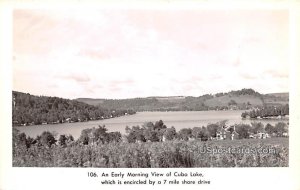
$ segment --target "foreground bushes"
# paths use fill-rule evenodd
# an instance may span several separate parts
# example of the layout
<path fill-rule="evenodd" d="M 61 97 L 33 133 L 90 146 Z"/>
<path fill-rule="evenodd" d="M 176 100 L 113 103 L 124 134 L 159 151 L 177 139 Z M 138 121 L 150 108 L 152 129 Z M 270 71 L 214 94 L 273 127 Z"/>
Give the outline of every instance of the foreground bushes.
<path fill-rule="evenodd" d="M 113 143 L 94 145 L 83 145 L 75 142 L 64 146 L 54 146 L 50 147 L 34 145 L 28 148 L 25 146 L 13 146 L 13 166 L 40 167 L 99 167 L 126 168 L 168 167 L 288 167 L 288 138 L 277 138 L 264 140 L 256 139 L 229 141 L 212 141 L 206 142 L 196 141 L 176 141 L 156 142 L 134 143 L 113 142 Z M 228 148 L 262 148 L 266 149 L 273 148 L 275 152 L 265 153 L 256 152 L 252 153 L 238 153 L 228 152 L 216 154 L 205 152 L 209 148 L 213 149 Z"/>

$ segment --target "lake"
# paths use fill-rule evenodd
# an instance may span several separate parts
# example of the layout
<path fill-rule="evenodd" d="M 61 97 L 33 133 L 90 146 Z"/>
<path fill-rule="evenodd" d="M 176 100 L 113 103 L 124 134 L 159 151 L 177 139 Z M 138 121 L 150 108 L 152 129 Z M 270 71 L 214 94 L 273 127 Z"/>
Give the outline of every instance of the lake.
<path fill-rule="evenodd" d="M 241 113 L 245 111 L 237 110 L 229 110 L 225 111 L 189 111 L 167 112 L 137 112 L 136 114 L 103 120 L 91 121 L 86 122 L 68 123 L 58 124 L 40 125 L 17 127 L 16 128 L 25 134 L 35 138 L 36 136 L 41 134 L 44 131 L 56 132 L 58 134 L 70 134 L 76 139 L 80 136 L 82 129 L 96 127 L 99 125 L 105 125 L 109 132 L 120 131 L 123 135 L 125 132 L 125 126 L 133 126 L 140 125 L 140 126 L 146 122 L 153 122 L 157 121 L 161 119 L 167 127 L 175 127 L 177 131 L 183 128 L 187 128 L 200 127 L 205 126 L 210 123 L 215 123 L 226 119 L 228 124 L 235 124 L 244 123 L 249 124 L 252 122 L 257 121 L 261 122 L 265 124 L 269 123 L 273 125 L 280 121 L 288 122 L 288 120 L 269 119 L 267 120 L 241 120 Z"/>

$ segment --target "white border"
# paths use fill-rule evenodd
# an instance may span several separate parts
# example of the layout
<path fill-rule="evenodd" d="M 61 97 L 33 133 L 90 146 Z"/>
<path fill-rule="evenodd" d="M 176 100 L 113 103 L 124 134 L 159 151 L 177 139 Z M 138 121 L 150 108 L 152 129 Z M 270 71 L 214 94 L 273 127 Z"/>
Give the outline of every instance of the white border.
<path fill-rule="evenodd" d="M 0 103 L 0 120 L 1 124 L 0 139 L 0 189 L 97 189 L 116 189 L 123 188 L 152 189 L 152 186 L 101 186 L 100 180 L 88 178 L 86 173 L 89 171 L 105 172 L 118 171 L 126 172 L 127 171 L 158 171 L 162 172 L 173 171 L 194 171 L 203 172 L 206 177 L 212 181 L 211 185 L 194 186 L 190 185 L 183 186 L 179 185 L 169 187 L 164 185 L 154 187 L 156 188 L 169 188 L 180 189 L 184 188 L 195 189 L 215 189 L 219 188 L 228 189 L 300 189 L 300 183 L 298 179 L 300 175 L 299 144 L 297 137 L 300 131 L 298 126 L 300 118 L 299 103 L 300 93 L 297 84 L 299 80 L 300 62 L 299 55 L 300 37 L 299 39 L 300 29 L 300 12 L 299 3 L 286 1 L 254 1 L 244 1 L 237 3 L 236 1 L 218 2 L 211 3 L 206 1 L 165 1 L 111 1 L 100 1 L 102 2 L 90 1 L 84 4 L 80 1 L 66 1 L 59 3 L 48 1 L 38 1 L 0 2 L 0 41 L 1 45 L 0 52 L 0 90 L 1 94 Z M 255 9 L 290 9 L 290 18 L 289 22 L 290 28 L 290 75 L 290 111 L 291 115 L 290 120 L 290 160 L 288 168 L 215 168 L 171 169 L 111 169 L 59 168 L 12 168 L 11 141 L 11 105 L 12 71 L 11 61 L 12 55 L 12 10 L 15 8 L 49 8 L 53 9 L 62 8 L 93 8 L 96 6 L 100 8 L 115 9 L 160 9 L 164 10 L 173 9 L 192 9 L 221 10 L 225 9 L 229 10 L 236 9 L 250 10 Z"/>

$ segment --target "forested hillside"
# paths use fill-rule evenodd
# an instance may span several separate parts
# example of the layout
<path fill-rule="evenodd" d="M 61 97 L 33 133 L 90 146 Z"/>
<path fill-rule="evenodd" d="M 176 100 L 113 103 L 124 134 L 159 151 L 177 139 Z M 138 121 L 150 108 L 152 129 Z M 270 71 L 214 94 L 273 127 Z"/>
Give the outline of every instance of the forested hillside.
<path fill-rule="evenodd" d="M 267 106 L 262 108 L 256 109 L 254 109 L 250 111 L 243 112 L 241 115 L 242 118 L 248 118 L 255 119 L 260 118 L 258 119 L 267 118 L 280 118 L 284 117 L 285 118 L 289 118 L 289 104 L 287 104 L 283 106 L 282 105 L 278 106 Z"/>
<path fill-rule="evenodd" d="M 288 104 L 289 98 L 288 93 L 267 94 L 265 95 L 255 91 L 252 89 L 241 89 L 243 90 L 232 91 L 224 93 L 211 94 L 207 94 L 197 97 L 188 96 L 154 97 L 141 98 L 125 99 L 98 99 L 80 98 L 76 100 L 92 105 L 99 106 L 110 109 L 132 109 L 136 111 L 193 111 L 216 110 L 241 109 L 244 110 L 254 108 L 258 108 L 270 105 L 284 105 Z"/>
<path fill-rule="evenodd" d="M 13 109 L 12 112 L 12 119 L 14 125 L 33 125 L 54 123 L 75 122 L 82 121 L 95 120 L 116 117 L 129 114 L 134 114 L 135 112 L 131 110 L 127 109 L 108 109 L 97 106 L 90 105 L 85 103 L 73 100 L 66 99 L 55 97 L 39 96 L 35 96 L 19 92 L 13 91 L 12 94 L 13 99 L 12 104 Z"/>

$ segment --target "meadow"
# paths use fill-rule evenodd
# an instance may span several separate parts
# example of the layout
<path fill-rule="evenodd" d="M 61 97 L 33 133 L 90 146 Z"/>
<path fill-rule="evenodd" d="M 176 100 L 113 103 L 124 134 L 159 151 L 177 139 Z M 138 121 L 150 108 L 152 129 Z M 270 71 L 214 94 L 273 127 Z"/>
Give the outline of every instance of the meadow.
<path fill-rule="evenodd" d="M 112 168 L 168 168 L 211 167 L 287 167 L 289 164 L 288 160 L 289 156 L 289 145 L 288 138 L 280 137 L 276 138 L 262 139 L 253 139 L 202 141 L 197 140 L 185 141 L 176 140 L 161 142 L 148 142 L 136 143 L 114 142 L 106 144 L 92 144 L 84 145 L 74 141 L 64 146 L 54 146 L 48 147 L 33 145 L 28 148 L 13 145 L 13 167 L 89 167 Z"/>

